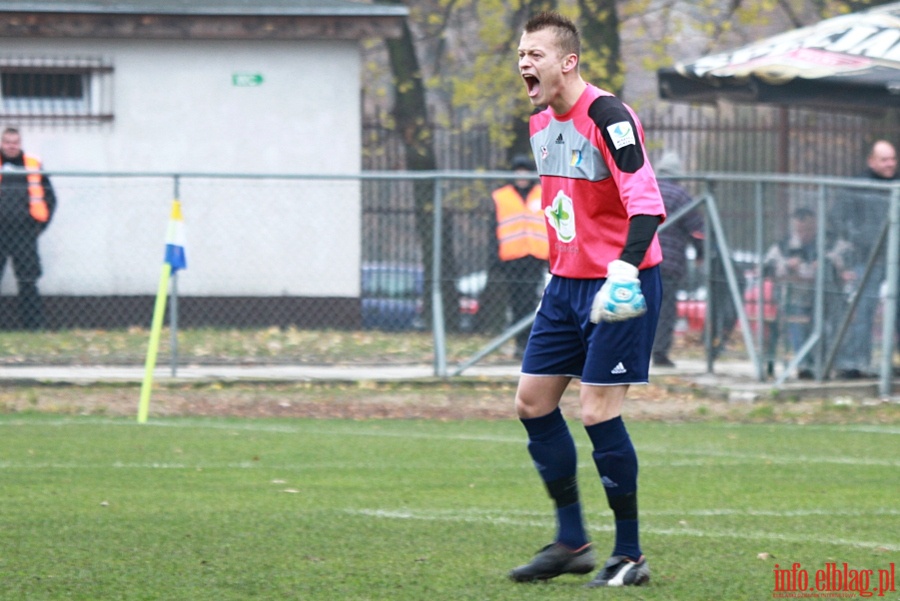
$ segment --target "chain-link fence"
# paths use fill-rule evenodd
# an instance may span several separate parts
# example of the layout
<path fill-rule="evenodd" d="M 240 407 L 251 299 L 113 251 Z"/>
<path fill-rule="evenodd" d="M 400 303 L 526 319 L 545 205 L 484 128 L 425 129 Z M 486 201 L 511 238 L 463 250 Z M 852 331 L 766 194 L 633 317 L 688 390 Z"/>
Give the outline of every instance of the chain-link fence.
<path fill-rule="evenodd" d="M 0 286 L 0 362 L 8 364 L 140 364 L 144 358 L 162 262 L 171 199 L 180 199 L 187 233 L 187 268 L 171 279 L 172 296 L 165 320 L 168 325 L 177 316 L 177 337 L 163 336 L 162 354 L 177 352 L 177 363 L 432 363 L 435 359 L 432 281 L 438 281 L 444 313 L 442 353 L 450 349 L 450 358 L 471 354 L 488 335 L 473 334 L 478 297 L 484 285 L 493 220 L 489 182 L 437 177 L 433 174 L 366 174 L 358 176 L 290 176 L 50 172 L 58 203 L 57 213 L 39 242 L 43 274 L 38 282 L 42 307 L 41 328 L 30 329 L 18 292 L 13 266 L 9 264 Z M 437 213 L 444 221 L 443 246 L 435 245 L 435 202 L 443 206 Z M 440 277 L 433 278 L 434 256 L 442 256 Z"/>
<path fill-rule="evenodd" d="M 880 376 L 882 394 L 889 394 L 897 324 L 897 287 L 900 241 L 897 216 L 900 209 L 900 184 L 872 180 L 731 174 L 712 174 L 686 181 L 698 186 L 707 212 L 707 258 L 702 289 L 706 357 L 710 371 L 724 350 L 737 342 L 755 366 L 759 379 L 774 378 L 776 386 L 793 377 L 816 379 Z"/>
<path fill-rule="evenodd" d="M 43 270 L 39 285 L 43 307 L 43 329 L 23 330 L 13 269 L 8 268 L 0 289 L 0 360 L 5 363 L 139 364 L 143 361 L 161 266 L 171 199 L 180 199 L 187 232 L 187 268 L 173 279 L 167 323 L 177 315 L 177 337 L 163 336 L 162 354 L 177 352 L 178 363 L 432 363 L 438 375 L 457 373 L 473 361 L 515 361 L 515 316 L 508 292 L 533 286 L 535 300 L 543 280 L 491 282 L 491 268 L 496 262 L 496 214 L 491 191 L 512 181 L 512 172 L 375 172 L 349 176 L 50 173 L 60 208 L 39 241 Z M 695 262 L 679 294 L 679 334 L 701 328 L 690 343 L 712 363 L 730 348 L 749 355 L 759 365 L 760 377 L 792 378 L 803 357 L 813 358 L 812 369 L 818 378 L 841 365 L 835 340 L 857 330 L 847 317 L 851 306 L 876 294 L 875 302 L 866 301 L 864 311 L 872 313 L 870 365 L 880 366 L 888 349 L 880 329 L 896 299 L 895 287 L 878 288 L 891 273 L 892 241 L 861 248 L 858 235 L 873 241 L 888 239 L 889 187 L 861 180 L 710 174 L 687 177 L 683 183 L 702 202 L 710 229 L 704 261 Z M 827 272 L 813 274 L 802 316 L 783 297 L 789 291 L 765 260 L 771 248 L 792 235 L 791 225 L 797 209 L 808 209 L 817 219 L 814 261 L 834 252 L 835 237 L 857 236 L 855 255 L 846 255 L 834 281 Z M 851 233 L 846 226 L 860 215 L 858 206 L 867 206 L 867 223 L 877 223 L 877 231 Z M 810 348 L 790 346 L 799 322 L 805 322 Z M 869 272 L 867 295 L 852 295 Z"/>

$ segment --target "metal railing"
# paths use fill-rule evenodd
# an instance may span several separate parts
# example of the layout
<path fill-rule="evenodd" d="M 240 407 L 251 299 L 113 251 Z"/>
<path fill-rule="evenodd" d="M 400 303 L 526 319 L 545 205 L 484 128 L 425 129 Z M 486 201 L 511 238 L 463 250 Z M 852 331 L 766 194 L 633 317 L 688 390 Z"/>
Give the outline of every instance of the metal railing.
<path fill-rule="evenodd" d="M 881 304 L 880 355 L 878 362 L 879 391 L 884 396 L 890 395 L 895 342 L 898 266 L 900 262 L 900 235 L 898 229 L 900 210 L 900 183 L 880 182 L 855 178 L 833 178 L 752 174 L 706 173 L 679 178 L 684 185 L 696 184 L 702 191 L 692 205 L 669 217 L 660 227 L 660 232 L 670 227 L 694 208 L 703 207 L 708 230 L 706 256 L 731 257 L 721 262 L 722 270 L 718 276 L 709 269 L 706 273 L 706 290 L 712 289 L 717 276 L 727 288 L 728 297 L 707 295 L 707 316 L 725 302 L 731 305 L 743 339 L 743 346 L 759 382 L 773 377 L 773 388 L 780 388 L 807 356 L 815 357 L 814 376 L 820 381 L 828 378 L 847 335 L 867 280 L 874 276 L 876 265 L 883 261 L 885 266 L 885 293 Z M 767 279 L 763 277 L 765 250 L 788 234 L 783 217 L 800 207 L 812 210 L 816 216 L 816 268 L 812 312 L 806 317 L 812 324 L 802 346 L 786 353 L 784 368 L 776 376 L 772 364 L 775 358 L 765 354 L 767 319 L 776 323 L 780 316 L 767 317 Z M 841 196 L 855 190 L 884 193 L 882 198 L 871 198 L 868 202 L 883 202 L 886 219 L 876 235 L 877 242 L 866 260 L 862 278 L 855 289 L 849 290 L 843 299 L 845 306 L 838 312 L 839 324 L 826 323 L 833 312 L 826 313 L 826 302 L 834 291 L 826 290 L 829 247 L 825 246 L 833 225 L 832 209 L 844 201 Z M 533 317 L 516 323 L 450 372 L 457 376 L 499 347 L 533 322 Z M 706 319 L 704 343 L 708 371 L 713 372 L 719 349 L 715 349 L 712 320 Z M 736 265 L 741 256 L 745 274 L 752 276 L 755 299 L 755 312 L 747 312 L 747 293 L 741 285 Z M 734 191 L 743 186 L 747 188 L 738 194 L 739 201 L 725 202 L 712 191 L 725 186 Z M 746 204 L 752 205 L 752 221 L 743 220 L 748 210 L 736 208 Z M 753 243 L 739 250 L 735 248 L 734 240 Z M 443 375 L 443 366 L 438 366 L 437 375 Z M 778 336 L 777 332 L 769 332 L 767 336 Z M 826 340 L 825 329 L 832 331 Z"/>
<path fill-rule="evenodd" d="M 188 234 L 188 269 L 178 278 L 172 342 L 172 366 L 193 362 L 341 362 L 340 356 L 305 350 L 301 332 L 383 332 L 388 342 L 429 339 L 427 350 L 387 351 L 361 360 L 376 362 L 432 363 L 436 377 L 457 376 L 476 363 L 494 359 L 510 338 L 530 325 L 530 319 L 514 321 L 503 311 L 495 311 L 488 327 L 472 326 L 472 306 L 484 317 L 497 308 L 478 303 L 490 262 L 494 213 L 490 191 L 514 178 L 512 172 L 369 172 L 358 174 L 87 173 L 49 171 L 60 206 L 40 245 L 44 274 L 39 282 L 45 309 L 44 331 L 29 333 L 38 338 L 62 332 L 87 331 L 97 340 L 149 325 L 171 199 L 181 200 Z M 767 248 L 788 235 L 789 214 L 802 206 L 818 215 L 817 257 L 825 257 L 834 214 L 847 195 L 860 190 L 882 197 L 884 219 L 880 229 L 884 242 L 868 255 L 864 276 L 879 277 L 882 266 L 887 284 L 880 305 L 880 330 L 873 330 L 882 394 L 889 394 L 897 298 L 899 185 L 857 179 L 722 173 L 695 173 L 680 179 L 707 215 L 707 259 L 723 257 L 720 270 L 705 269 L 708 314 L 730 304 L 746 355 L 759 378 L 781 386 L 805 357 L 815 357 L 815 377 L 825 380 L 833 369 L 861 295 L 847 288 L 835 323 L 827 308 L 834 291 L 826 290 L 825 261 L 818 261 L 810 334 L 801 349 L 772 350 L 766 327 L 766 285 L 763 261 Z M 14 277 L 9 269 L 0 290 L 0 361 L 140 363 L 142 357 L 126 351 L 89 356 L 44 350 L 4 357 L 1 338 L 18 330 Z M 209 330 L 234 334 L 234 340 L 271 337 L 259 348 L 206 340 L 207 349 L 192 340 Z M 702 344 L 709 371 L 722 356 L 710 318 Z M 663 228 L 670 227 L 681 215 L 670 215 Z M 770 366 L 780 361 L 783 365 L 776 375 Z M 175 333 L 189 340 L 179 346 Z"/>

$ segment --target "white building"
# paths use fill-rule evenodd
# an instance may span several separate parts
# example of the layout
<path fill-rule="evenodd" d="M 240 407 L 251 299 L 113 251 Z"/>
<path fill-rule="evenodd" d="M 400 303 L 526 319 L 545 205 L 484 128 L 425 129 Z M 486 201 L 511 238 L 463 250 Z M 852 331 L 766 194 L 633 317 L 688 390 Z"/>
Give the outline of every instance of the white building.
<path fill-rule="evenodd" d="M 366 38 L 398 36 L 407 8 L 338 0 L 163 0 L 27 1 L 5 0 L 0 6 L 0 125 L 20 127 L 25 150 L 41 157 L 59 196 L 59 210 L 40 242 L 44 276 L 38 284 L 49 305 L 76 299 L 145 301 L 155 295 L 171 198 L 178 192 L 188 230 L 188 269 L 179 279 L 179 294 L 187 298 L 273 297 L 359 303 L 360 187 L 356 180 L 234 180 L 121 177 L 86 178 L 71 172 L 348 175 L 361 169 L 360 41 Z M 10 268 L 1 286 L 4 296 L 16 291 Z M 328 219 L 319 217 L 326 202 Z"/>

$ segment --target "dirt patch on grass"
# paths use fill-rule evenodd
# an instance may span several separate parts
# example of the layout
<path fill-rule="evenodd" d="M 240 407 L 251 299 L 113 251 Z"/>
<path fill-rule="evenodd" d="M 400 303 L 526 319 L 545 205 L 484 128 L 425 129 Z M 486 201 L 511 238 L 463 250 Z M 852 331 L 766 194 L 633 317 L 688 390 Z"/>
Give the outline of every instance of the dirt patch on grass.
<path fill-rule="evenodd" d="M 468 419 L 515 419 L 514 403 L 515 381 L 487 381 L 382 383 L 374 382 L 348 383 L 321 382 L 279 383 L 212 383 L 158 386 L 151 395 L 150 417 L 182 416 L 268 418 L 399 419 L 461 420 Z M 734 421 L 811 423 L 900 423 L 900 405 L 873 400 L 815 399 L 788 402 L 771 400 L 735 403 L 682 380 L 670 378 L 645 386 L 634 386 L 629 392 L 625 413 L 629 420 L 676 421 Z M 136 416 L 141 389 L 134 385 L 57 385 L 53 386 L 11 386 L 0 389 L 0 413 L 32 412 L 79 415 Z M 574 383 L 564 396 L 562 407 L 566 417 L 579 418 L 578 386 Z"/>

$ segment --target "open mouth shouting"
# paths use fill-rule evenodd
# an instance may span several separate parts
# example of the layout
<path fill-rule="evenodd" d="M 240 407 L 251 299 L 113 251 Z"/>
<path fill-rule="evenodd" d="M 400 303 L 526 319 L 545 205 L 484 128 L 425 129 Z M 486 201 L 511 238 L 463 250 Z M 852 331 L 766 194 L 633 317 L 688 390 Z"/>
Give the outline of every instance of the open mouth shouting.
<path fill-rule="evenodd" d="M 523 73 L 522 76 L 526 86 L 527 93 L 530 99 L 535 99 L 540 95 L 541 89 L 540 80 L 536 76 L 527 73 Z"/>

